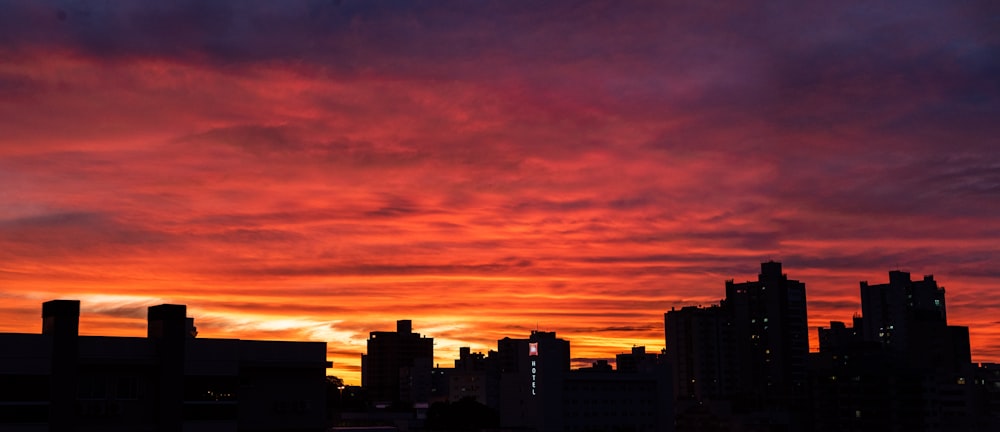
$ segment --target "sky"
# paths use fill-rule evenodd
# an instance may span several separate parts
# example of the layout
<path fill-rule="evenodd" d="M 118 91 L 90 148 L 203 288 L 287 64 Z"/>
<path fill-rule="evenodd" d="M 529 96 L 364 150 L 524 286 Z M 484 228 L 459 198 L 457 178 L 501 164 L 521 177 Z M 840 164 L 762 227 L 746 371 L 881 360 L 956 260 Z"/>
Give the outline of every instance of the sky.
<path fill-rule="evenodd" d="M 462 345 L 485 353 L 504 337 L 522 338 L 537 328 L 570 340 L 577 367 L 643 345 L 653 353 L 663 348 L 663 314 L 670 308 L 719 302 L 727 279 L 755 281 L 761 261 L 781 261 L 788 276 L 806 283 L 812 349 L 817 349 L 816 328 L 860 313 L 859 282 L 886 283 L 890 269 L 931 275 L 946 288 L 949 324 L 970 326 L 973 361 L 1000 362 L 1000 4 L 993 1 L 688 2 L 466 1 L 0 2 L 0 332 L 39 333 L 41 303 L 57 297 L 82 300 L 81 335 L 144 336 L 146 306 L 165 303 L 186 304 L 201 336 L 326 341 L 333 374 L 360 384 L 360 358 L 370 331 L 393 331 L 397 319 L 412 319 L 414 331 L 434 338 L 437 363 L 449 366 Z"/>

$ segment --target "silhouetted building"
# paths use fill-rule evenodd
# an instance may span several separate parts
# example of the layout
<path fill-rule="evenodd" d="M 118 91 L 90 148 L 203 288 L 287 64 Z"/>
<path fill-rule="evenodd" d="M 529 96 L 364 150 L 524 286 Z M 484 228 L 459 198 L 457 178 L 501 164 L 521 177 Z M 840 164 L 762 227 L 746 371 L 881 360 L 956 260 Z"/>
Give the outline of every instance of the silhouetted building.
<path fill-rule="evenodd" d="M 991 431 L 1000 430 L 1000 364 L 992 363 L 982 363 L 975 369 L 973 382 L 975 394 L 974 401 L 975 414 L 977 421 L 978 430 Z"/>
<path fill-rule="evenodd" d="M 863 337 L 867 341 L 878 342 L 889 352 L 917 362 L 913 366 L 935 369 L 943 368 L 956 372 L 966 367 L 972 361 L 967 327 L 947 325 L 945 291 L 930 274 L 919 281 L 912 281 L 909 273 L 896 270 L 889 272 L 889 284 L 870 285 L 864 281 L 860 283 L 862 306 Z"/>
<path fill-rule="evenodd" d="M 867 281 L 860 282 L 864 337 L 867 341 L 878 341 L 888 348 L 895 350 L 905 350 L 908 345 L 911 326 L 914 320 L 942 323 L 946 322 L 945 292 L 929 274 L 921 281 L 912 281 L 909 272 L 895 270 L 889 272 L 889 283 L 873 285 L 869 285 Z"/>
<path fill-rule="evenodd" d="M 807 356 L 809 351 L 805 283 L 789 279 L 782 272 L 781 263 L 771 262 L 762 263 L 758 280 L 741 283 L 726 282 L 726 299 L 723 307 L 727 312 L 733 331 L 733 347 L 732 354 L 736 359 L 735 390 L 739 403 L 767 407 L 772 404 L 783 408 L 805 395 Z"/>
<path fill-rule="evenodd" d="M 500 374 L 500 393 L 499 410 L 501 418 L 501 426 L 507 428 L 527 428 L 542 431 L 563 431 L 562 401 L 564 379 L 570 368 L 570 343 L 563 339 L 557 338 L 555 332 L 532 331 L 528 339 L 505 338 L 498 341 L 498 370 Z"/>
<path fill-rule="evenodd" d="M 608 360 L 604 359 L 598 359 L 600 360 L 593 361 L 589 367 L 584 367 L 576 369 L 575 371 L 598 372 L 613 372 L 614 368 Z"/>
<path fill-rule="evenodd" d="M 443 368 L 438 366 L 431 369 L 431 386 L 429 402 L 432 404 L 436 402 L 450 402 L 450 381 L 455 368 Z"/>
<path fill-rule="evenodd" d="M 428 338 L 412 332 L 412 324 L 410 320 L 398 320 L 396 332 L 372 331 L 367 342 L 367 354 L 362 355 L 362 386 L 378 406 L 394 406 L 400 409 L 427 408 L 431 396 L 433 357 L 433 338 Z"/>
<path fill-rule="evenodd" d="M 460 358 L 454 360 L 454 368 L 434 368 L 434 381 L 432 402 L 444 402 L 453 403 L 468 399 L 488 407 L 494 410 L 498 410 L 499 390 L 499 374 L 496 367 L 496 351 L 490 351 L 488 356 L 481 353 L 473 353 L 469 347 L 460 347 Z"/>
<path fill-rule="evenodd" d="M 570 432 L 607 431 L 659 432 L 673 430 L 673 413 L 669 371 L 665 363 L 650 363 L 647 370 L 630 372 L 614 371 L 602 365 L 594 368 L 573 370 L 567 373 L 563 385 L 563 397 L 561 413 L 563 420 L 562 430 Z"/>
<path fill-rule="evenodd" d="M 665 314 L 665 331 L 666 355 L 672 366 L 674 393 L 677 400 L 687 400 L 699 403 L 730 398 L 733 393 L 732 364 L 731 352 L 732 348 L 732 334 L 728 319 L 721 306 L 715 305 L 706 308 L 691 306 L 678 310 L 673 309 Z"/>
<path fill-rule="evenodd" d="M 817 431 L 961 431 L 989 430 L 982 388 L 977 386 L 977 369 L 972 365 L 967 327 L 947 325 L 944 290 L 928 275 L 920 281 L 911 281 L 909 272 L 890 271 L 888 284 L 871 285 L 861 281 L 862 317 L 854 317 L 852 328 L 840 322 L 831 322 L 830 328 L 819 328 L 820 352 L 812 355 L 812 377 L 814 422 Z"/>
<path fill-rule="evenodd" d="M 0 334 L 0 430 L 149 431 L 272 431 L 279 430 L 322 431 L 326 422 L 325 404 L 326 342 L 249 341 L 236 339 L 195 339 L 192 320 L 186 317 L 186 307 L 182 305 L 161 305 L 148 308 L 148 337 L 78 336 L 80 303 L 74 300 L 53 300 L 43 304 L 43 334 Z"/>
<path fill-rule="evenodd" d="M 922 376 L 882 355 L 879 346 L 862 343 L 838 348 L 834 351 L 827 351 L 811 355 L 812 420 L 815 432 L 854 431 L 913 431 L 936 430 L 926 428 L 927 422 L 923 410 L 930 405 L 928 389 Z"/>
<path fill-rule="evenodd" d="M 671 366 L 673 391 L 676 402 L 676 427 L 678 431 L 699 431 L 727 430 L 732 416 L 732 401 L 735 383 L 732 375 L 735 371 L 732 355 L 732 328 L 722 306 L 714 305 L 706 308 L 692 306 L 671 310 L 665 314 L 665 354 Z"/>
<path fill-rule="evenodd" d="M 633 346 L 629 354 L 616 354 L 616 369 L 620 372 L 635 372 L 655 370 L 660 367 L 662 363 L 666 361 L 666 358 L 656 353 L 646 353 L 645 346 Z"/>
<path fill-rule="evenodd" d="M 505 338 L 498 341 L 497 359 L 505 359 L 499 362 L 501 397 L 500 401 L 501 427 L 507 429 L 518 429 L 544 431 L 671 431 L 673 422 L 672 395 L 668 365 L 655 355 L 645 355 L 643 347 L 637 347 L 629 357 L 635 367 L 631 372 L 614 371 L 608 360 L 597 360 L 589 368 L 570 370 L 570 342 L 556 337 L 554 332 L 533 331 L 528 339 Z"/>
<path fill-rule="evenodd" d="M 838 321 L 831 321 L 829 328 L 820 327 L 818 330 L 818 338 L 820 351 L 833 352 L 839 352 L 853 349 L 865 340 L 861 332 L 861 324 L 862 320 L 860 316 L 853 317 L 853 327 L 846 327 L 845 323 Z"/>
<path fill-rule="evenodd" d="M 666 353 L 673 368 L 674 389 L 677 400 L 678 430 L 725 429 L 737 423 L 753 430 L 800 430 L 807 421 L 801 414 L 806 404 L 807 382 L 808 333 L 805 285 L 782 274 L 781 264 L 773 261 L 762 263 L 758 280 L 739 283 L 729 280 L 725 282 L 726 298 L 718 304 L 707 308 L 688 307 L 665 313 Z"/>

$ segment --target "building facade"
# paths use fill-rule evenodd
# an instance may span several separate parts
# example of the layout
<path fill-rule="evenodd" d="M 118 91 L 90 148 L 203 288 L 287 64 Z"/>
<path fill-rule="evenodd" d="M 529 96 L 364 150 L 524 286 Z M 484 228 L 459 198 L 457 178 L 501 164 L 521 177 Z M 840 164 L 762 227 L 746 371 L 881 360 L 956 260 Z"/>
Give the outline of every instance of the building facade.
<path fill-rule="evenodd" d="M 704 308 L 692 306 L 671 310 L 665 314 L 665 338 L 666 354 L 672 366 L 674 393 L 679 400 L 700 403 L 725 399 L 733 393 L 731 346 L 732 333 L 726 316 L 721 306 L 716 305 Z"/>
<path fill-rule="evenodd" d="M 801 414 L 805 409 L 807 390 L 808 333 L 805 283 L 787 278 L 779 262 L 763 262 L 757 280 L 739 283 L 729 280 L 725 282 L 725 299 L 710 307 L 686 307 L 665 313 L 665 351 L 673 370 L 674 393 L 677 400 L 678 430 L 725 430 L 734 424 L 744 425 L 753 430 L 799 430 L 807 420 Z"/>
<path fill-rule="evenodd" d="M 563 430 L 562 404 L 564 379 L 570 368 L 570 342 L 557 337 L 555 332 L 532 331 L 528 339 L 505 338 L 498 341 L 497 355 L 499 360 L 498 367 L 500 386 L 499 410 L 503 428 L 527 428 L 545 431 Z"/>
<path fill-rule="evenodd" d="M 771 261 L 762 264 L 758 280 L 741 283 L 726 281 L 726 299 L 722 308 L 726 311 L 732 332 L 732 355 L 735 360 L 735 391 L 739 402 L 765 408 L 769 405 L 785 407 L 805 395 L 806 371 L 809 348 L 805 284 L 796 280 L 792 280 L 782 273 L 781 263 Z"/>
<path fill-rule="evenodd" d="M 985 380 L 975 378 L 981 369 L 972 364 L 968 327 L 948 325 L 944 289 L 929 275 L 918 281 L 912 281 L 909 273 L 896 270 L 889 272 L 889 282 L 884 284 L 859 283 L 863 315 L 854 317 L 852 328 L 841 322 L 831 322 L 830 328 L 819 328 L 820 352 L 811 355 L 814 423 L 817 431 L 876 430 L 953 431 L 992 430 L 987 425 L 996 425 L 985 405 Z"/>
<path fill-rule="evenodd" d="M 387 407 L 393 406 L 400 409 L 411 409 L 418 405 L 426 409 L 431 397 L 433 358 L 433 338 L 423 337 L 418 333 L 413 333 L 411 320 L 398 320 L 396 332 L 377 331 L 371 332 L 367 344 L 367 354 L 362 355 L 362 387 L 367 391 L 369 396 L 378 406 Z"/>
<path fill-rule="evenodd" d="M 184 305 L 161 305 L 148 308 L 148 337 L 79 336 L 80 301 L 54 300 L 43 304 L 43 330 L 41 334 L 0 334 L 0 430 L 15 431 L 322 431 L 326 421 L 326 342 L 251 341 L 235 339 L 198 339 Z"/>

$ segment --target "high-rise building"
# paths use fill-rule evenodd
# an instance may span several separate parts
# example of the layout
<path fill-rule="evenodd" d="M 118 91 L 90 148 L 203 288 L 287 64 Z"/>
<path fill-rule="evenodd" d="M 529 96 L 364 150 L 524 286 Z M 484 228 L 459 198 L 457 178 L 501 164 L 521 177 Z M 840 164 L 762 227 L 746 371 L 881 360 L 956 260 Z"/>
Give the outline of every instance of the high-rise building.
<path fill-rule="evenodd" d="M 873 285 L 861 281 L 862 317 L 854 316 L 853 329 L 839 322 L 831 322 L 830 328 L 819 328 L 820 352 L 812 355 L 814 414 L 815 430 L 914 430 L 937 431 L 990 430 L 982 426 L 983 416 L 976 400 L 978 390 L 972 385 L 975 369 L 971 362 L 967 327 L 946 325 L 945 290 L 930 275 L 913 282 L 908 272 L 889 271 L 889 283 Z"/>
<path fill-rule="evenodd" d="M 901 352 L 906 351 L 911 341 L 910 334 L 918 324 L 946 324 L 945 289 L 938 286 L 932 275 L 925 276 L 922 281 L 911 281 L 911 273 L 895 270 L 889 272 L 889 283 L 883 284 L 869 285 L 867 281 L 860 282 L 863 323 L 863 336 L 866 341 L 877 341 L 890 350 Z"/>
<path fill-rule="evenodd" d="M 423 337 L 418 333 L 412 333 L 412 322 L 408 320 L 398 320 L 396 332 L 377 331 L 371 332 L 367 344 L 367 354 L 362 355 L 362 386 L 376 404 L 384 406 L 397 405 L 401 408 L 412 408 L 416 404 L 427 404 L 430 398 L 431 388 L 431 372 L 433 364 L 433 338 Z"/>
<path fill-rule="evenodd" d="M 937 284 L 932 275 L 924 276 L 922 280 L 912 281 L 910 273 L 896 270 L 889 272 L 889 283 L 870 285 L 863 280 L 860 284 L 862 307 L 862 335 L 866 341 L 879 343 L 887 352 L 910 359 L 921 360 L 913 365 L 924 368 L 957 371 L 965 368 L 972 361 L 967 327 L 947 325 L 945 289 Z"/>
<path fill-rule="evenodd" d="M 726 282 L 726 298 L 724 305 L 733 333 L 733 355 L 735 359 L 736 373 L 735 390 L 738 396 L 746 402 L 763 403 L 781 403 L 796 399 L 804 391 L 808 351 L 808 332 L 805 283 L 789 279 L 782 272 L 781 263 L 770 261 L 761 264 L 761 271 L 757 281 L 735 283 L 731 280 Z"/>
<path fill-rule="evenodd" d="M 541 431 L 558 431 L 564 429 L 562 407 L 565 376 L 570 369 L 570 345 L 569 341 L 556 337 L 556 332 L 532 331 L 528 339 L 505 338 L 498 341 L 498 351 L 500 379 L 500 398 L 499 405 L 502 422 L 501 426 L 509 428 L 530 428 Z"/>
<path fill-rule="evenodd" d="M 735 423 L 780 425 L 793 430 L 804 420 L 796 417 L 806 393 L 807 375 L 808 335 L 805 284 L 788 278 L 782 271 L 781 263 L 763 262 L 757 280 L 739 283 L 729 280 L 725 283 L 726 297 L 720 304 L 705 308 L 687 307 L 665 313 L 666 352 L 673 369 L 675 394 L 677 398 L 678 430 L 705 430 L 717 427 L 729 420 Z"/>
<path fill-rule="evenodd" d="M 731 338 L 731 333 L 727 318 L 721 306 L 714 305 L 709 307 L 687 306 L 679 310 L 673 309 L 665 314 L 665 329 L 666 355 L 672 367 L 674 392 L 676 398 L 698 403 L 726 398 L 732 393 Z"/>

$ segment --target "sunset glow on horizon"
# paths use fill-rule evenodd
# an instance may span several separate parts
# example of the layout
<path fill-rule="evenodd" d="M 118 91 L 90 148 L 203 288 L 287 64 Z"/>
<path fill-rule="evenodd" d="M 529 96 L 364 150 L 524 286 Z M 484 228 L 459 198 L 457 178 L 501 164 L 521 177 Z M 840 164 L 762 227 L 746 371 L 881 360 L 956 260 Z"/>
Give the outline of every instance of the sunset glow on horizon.
<path fill-rule="evenodd" d="M 865 2 L 805 5 L 800 2 L 684 6 L 663 2 L 192 2 L 177 6 L 152 2 L 0 2 L 0 332 L 40 333 L 42 302 L 57 298 L 82 300 L 81 335 L 145 336 L 146 307 L 163 303 L 186 304 L 202 337 L 327 341 L 332 374 L 360 385 L 360 358 L 370 331 L 393 331 L 397 319 L 412 319 L 414 331 L 435 339 L 436 363 L 449 367 L 462 345 L 486 353 L 503 337 L 521 338 L 537 327 L 569 340 L 577 367 L 643 345 L 652 353 L 664 348 L 663 313 L 674 307 L 714 304 L 724 297 L 725 280 L 755 280 L 761 261 L 781 261 L 788 277 L 806 283 L 811 344 L 816 349 L 816 328 L 860 314 L 859 281 L 884 284 L 893 269 L 932 275 L 947 290 L 948 324 L 970 326 L 973 362 L 1000 362 L 1000 30 L 1000 7 L 993 3 L 932 1 L 878 6 Z"/>

